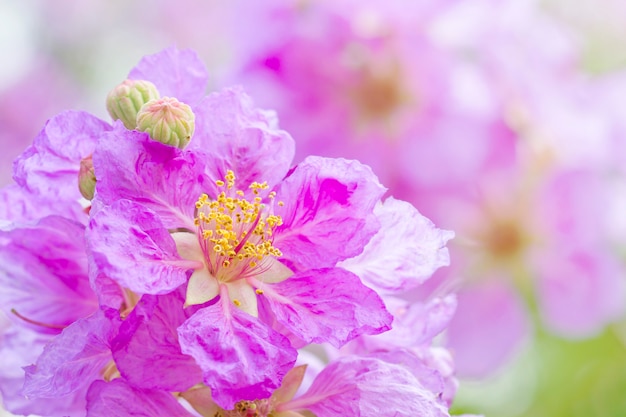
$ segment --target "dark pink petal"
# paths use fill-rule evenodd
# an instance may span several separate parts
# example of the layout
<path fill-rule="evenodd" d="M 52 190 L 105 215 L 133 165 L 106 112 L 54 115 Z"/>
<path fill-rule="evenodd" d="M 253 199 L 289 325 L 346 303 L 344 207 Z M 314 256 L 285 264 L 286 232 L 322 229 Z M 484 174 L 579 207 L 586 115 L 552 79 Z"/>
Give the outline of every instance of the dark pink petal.
<path fill-rule="evenodd" d="M 120 372 L 133 386 L 150 389 L 162 389 L 168 391 L 182 392 L 202 382 L 202 372 L 192 357 L 182 353 L 178 340 L 177 328 L 196 311 L 196 307 L 183 308 L 185 300 L 184 289 L 161 296 L 144 295 L 131 314 L 124 320 L 118 336 L 112 345 L 113 356 Z"/>
<path fill-rule="evenodd" d="M 191 417 L 195 416 L 182 407 L 171 393 L 155 390 L 146 390 L 133 387 L 122 379 L 116 379 L 108 383 L 101 381 L 95 381 L 91 386 L 87 394 L 87 417 L 102 417 L 123 416 L 146 417 Z"/>
<path fill-rule="evenodd" d="M 556 249 L 549 252 L 551 256 L 543 256 L 538 263 L 538 295 L 541 313 L 548 327 L 554 332 L 563 336 L 575 338 L 589 337 L 601 331 L 609 323 L 620 318 L 624 311 L 625 297 L 624 268 L 613 257 L 595 250 L 577 250 L 567 253 L 561 253 Z"/>
<path fill-rule="evenodd" d="M 32 398 L 42 397 L 46 398 L 67 395 L 83 387 L 87 386 L 93 381 L 101 378 L 103 369 L 112 359 L 110 348 L 110 343 L 116 335 L 120 324 L 119 315 L 116 310 L 98 311 L 91 316 L 77 321 L 68 327 L 59 335 L 46 345 L 36 364 L 24 368 L 26 373 L 24 388 L 24 394 Z"/>
<path fill-rule="evenodd" d="M 204 96 L 208 80 L 208 74 L 204 65 L 195 52 L 190 49 L 179 50 L 174 46 L 152 55 L 144 56 L 138 64 L 130 72 L 127 78 L 135 80 L 146 80 L 152 82 L 157 88 L 161 97 L 172 97 L 192 106 Z"/>
<path fill-rule="evenodd" d="M 195 262 L 182 259 L 178 254 L 176 244 L 155 213 L 143 206 L 128 200 L 119 200 L 112 205 L 101 210 L 93 216 L 89 225 L 87 237 L 88 245 L 99 271 L 114 280 L 122 286 L 140 294 L 163 294 L 171 291 L 185 283 Z"/>
<path fill-rule="evenodd" d="M 275 213 L 282 216 L 283 224 L 275 232 L 275 246 L 281 250 L 285 258 L 297 269 L 332 267 L 339 261 L 358 255 L 378 229 L 380 225 L 373 212 L 375 206 L 385 191 L 370 168 L 355 161 L 310 157 L 295 168 L 293 172 L 277 188 L 277 200 L 284 201 L 284 207 L 276 206 Z"/>
<path fill-rule="evenodd" d="M 180 326 L 178 330 L 182 352 L 193 356 L 204 372 L 204 381 L 212 390 L 215 402 L 226 409 L 230 409 L 238 400 L 251 400 L 269 397 L 274 390 L 280 386 L 283 377 L 294 365 L 297 353 L 286 338 L 255 318 L 241 311 L 233 306 L 228 309 L 229 300 L 222 300 L 214 305 L 201 309 Z"/>
<path fill-rule="evenodd" d="M 187 149 L 206 153 L 207 171 L 213 179 L 223 179 L 228 169 L 232 170 L 237 178 L 236 187 L 245 190 L 253 182 L 267 182 L 271 188 L 286 175 L 290 167 L 295 151 L 294 141 L 288 133 L 279 129 L 275 113 L 254 108 L 252 101 L 240 88 L 231 88 L 209 95 L 194 109 L 196 113 L 196 131 Z"/>
<path fill-rule="evenodd" d="M 278 322 L 307 343 L 319 343 L 328 342 L 338 348 L 356 337 L 366 334 L 378 334 L 390 329 L 393 318 L 387 311 L 381 299 L 374 291 L 362 284 L 359 278 L 351 272 L 338 268 L 313 270 L 293 276 L 286 280 L 276 284 L 269 284 L 263 287 L 264 295 L 269 302 Z"/>
<path fill-rule="evenodd" d="M 80 199 L 81 195 L 78 186 L 78 174 L 81 159 L 91 155 L 100 137 L 111 128 L 109 124 L 86 112 L 74 111 L 67 111 L 50 119 L 31 145 L 14 163 L 14 178 L 17 183 L 30 190 L 47 196 L 53 200 L 55 196 L 70 199 Z"/>
<path fill-rule="evenodd" d="M 403 366 L 389 363 L 379 359 L 348 356 L 332 362 L 317 376 L 309 390 L 301 397 L 279 405 L 276 411 L 293 410 L 310 410 L 318 417 L 352 416 L 371 417 L 389 416 L 404 417 L 448 417 L 447 408 L 441 402 L 437 395 L 424 388 L 418 379 L 407 369 Z"/>
<path fill-rule="evenodd" d="M 458 375 L 466 377 L 480 378 L 494 371 L 511 357 L 520 347 L 529 330 L 530 325 L 526 316 L 525 307 L 513 289 L 504 284 L 506 277 L 498 277 L 478 285 L 464 290 L 458 294 L 458 304 L 457 311 L 448 328 L 448 342 L 447 347 L 454 352 Z"/>
<path fill-rule="evenodd" d="M 421 284 L 427 279 L 439 268 L 449 264 L 449 254 L 445 246 L 447 242 L 454 234 L 448 231 L 437 229 L 431 221 L 422 215 L 410 204 L 390 197 L 384 203 L 377 206 L 375 212 L 381 224 L 380 230 L 369 242 L 361 254 L 342 262 L 340 266 L 353 272 L 363 279 L 365 284 L 379 291 L 390 293 L 409 290 Z"/>
<path fill-rule="evenodd" d="M 0 304 L 8 313 L 12 309 L 28 320 L 43 323 L 34 327 L 37 331 L 58 333 L 60 328 L 92 313 L 98 308 L 97 299 L 90 286 L 87 274 L 87 260 L 84 238 L 84 226 L 71 220 L 56 216 L 43 218 L 35 225 L 18 227 L 0 232 L 0 287 Z"/>
<path fill-rule="evenodd" d="M 186 153 L 175 147 L 162 144 L 149 138 L 147 134 L 135 131 L 128 131 L 119 123 L 113 131 L 107 135 L 93 155 L 94 168 L 98 180 L 94 205 L 96 210 L 105 205 L 109 205 L 119 199 L 129 199 L 141 204 L 156 212 L 166 227 L 172 229 L 180 227 L 195 230 L 193 222 L 195 203 L 202 193 L 206 191 L 203 176 L 204 167 L 193 154 Z"/>

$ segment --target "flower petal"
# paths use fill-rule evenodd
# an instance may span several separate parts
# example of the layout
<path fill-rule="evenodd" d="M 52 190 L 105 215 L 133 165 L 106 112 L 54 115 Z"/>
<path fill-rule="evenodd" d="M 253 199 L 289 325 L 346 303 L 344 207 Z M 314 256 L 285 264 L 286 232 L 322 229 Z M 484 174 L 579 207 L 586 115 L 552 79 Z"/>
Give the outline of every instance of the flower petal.
<path fill-rule="evenodd" d="M 178 340 L 177 328 L 198 309 L 183 308 L 184 298 L 182 289 L 162 296 L 144 295 L 131 314 L 124 320 L 119 333 L 112 346 L 112 353 L 121 374 L 135 387 L 181 392 L 202 381 L 202 372 L 192 357 L 182 353 Z"/>
<path fill-rule="evenodd" d="M 154 212 L 141 205 L 128 200 L 120 200 L 112 205 L 101 210 L 92 217 L 87 237 L 89 249 L 93 252 L 95 262 L 99 270 L 122 286 L 140 294 L 161 294 L 169 292 L 185 283 L 190 269 L 196 267 L 199 262 L 181 259 L 178 254 L 175 243 Z"/>
<path fill-rule="evenodd" d="M 193 356 L 204 372 L 204 381 L 212 390 L 216 403 L 226 409 L 231 409 L 234 403 L 240 400 L 251 400 L 269 397 L 274 389 L 279 387 L 283 377 L 295 363 L 297 352 L 290 345 L 287 339 L 258 320 L 234 307 L 230 307 L 230 300 L 221 300 L 214 305 L 201 309 L 180 326 L 178 330 L 182 352 Z"/>
<path fill-rule="evenodd" d="M 116 379 L 110 382 L 97 381 L 92 384 L 87 394 L 87 417 L 133 416 L 138 417 L 193 417 L 194 415 L 186 411 L 170 393 L 156 390 L 146 390 L 132 387 L 125 381 L 121 379 Z"/>
<path fill-rule="evenodd" d="M 294 141 L 288 133 L 278 128 L 276 116 L 273 112 L 260 110 L 253 107 L 252 100 L 239 88 L 231 88 L 207 96 L 196 108 L 196 131 L 187 149 L 204 152 L 207 156 L 207 172 L 215 179 L 223 179 L 228 169 L 232 170 L 237 178 L 237 187 L 244 190 L 254 181 L 261 182 L 266 181 L 271 188 L 286 175 L 290 167 L 295 151 Z"/>
<path fill-rule="evenodd" d="M 284 207 L 277 206 L 274 211 L 283 218 L 283 225 L 276 228 L 274 245 L 282 251 L 284 258 L 299 269 L 333 267 L 339 261 L 359 255 L 370 239 L 378 230 L 380 225 L 373 212 L 375 206 L 385 191 L 370 168 L 355 161 L 310 157 L 295 168 L 291 174 L 277 188 L 277 199 L 284 201 Z"/>
<path fill-rule="evenodd" d="M 204 168 L 194 155 L 183 152 L 176 147 L 165 145 L 150 139 L 147 134 L 135 131 L 128 131 L 120 123 L 107 135 L 93 155 L 93 163 L 98 180 L 96 190 L 96 197 L 93 203 L 95 211 L 120 199 L 128 199 L 140 203 L 156 212 L 168 229 L 184 228 L 195 231 L 193 220 L 196 201 L 206 189 L 214 184 L 204 184 L 205 180 L 203 174 Z"/>
<path fill-rule="evenodd" d="M 87 385 L 94 380 L 100 378 L 102 369 L 111 359 L 110 343 L 117 333 L 120 322 L 118 312 L 114 310 L 98 311 L 92 315 L 77 321 L 68 327 L 47 345 L 35 365 L 25 367 L 26 377 L 24 387 L 24 394 L 30 397 L 55 397 L 69 394 Z"/>
<path fill-rule="evenodd" d="M 56 196 L 71 200 L 79 200 L 81 196 L 78 186 L 78 176 L 81 160 L 91 155 L 100 137 L 111 128 L 109 124 L 88 113 L 79 111 L 66 111 L 50 119 L 30 146 L 14 162 L 14 178 L 17 183 L 31 191 L 46 195 L 50 197 Z"/>
<path fill-rule="evenodd" d="M 172 97 L 192 106 L 202 98 L 207 88 L 208 76 L 207 70 L 195 51 L 188 49 L 179 50 L 175 47 L 170 47 L 152 55 L 144 56 L 138 64 L 130 72 L 127 78 L 135 80 L 147 80 L 156 85 L 161 97 Z"/>
<path fill-rule="evenodd" d="M 277 321 L 307 343 L 319 343 L 328 342 L 338 348 L 354 338 L 364 334 L 379 334 L 391 328 L 392 317 L 387 311 L 381 299 L 374 291 L 362 284 L 356 275 L 340 268 L 312 270 L 293 276 L 282 282 L 261 287 L 264 292 L 263 296 L 269 301 Z"/>
<path fill-rule="evenodd" d="M 449 255 L 445 243 L 455 235 L 451 232 L 437 229 L 430 220 L 423 216 L 410 204 L 390 197 L 384 203 L 376 206 L 375 212 L 381 224 L 380 230 L 369 242 L 361 254 L 341 262 L 340 266 L 353 272 L 363 279 L 365 284 L 381 292 L 390 293 L 409 290 L 421 284 L 433 274 L 438 268 L 449 264 Z"/>
<path fill-rule="evenodd" d="M 32 225 L 20 227 L 0 232 L 0 284 L 3 288 L 0 292 L 0 305 L 8 311 L 13 309 L 22 316 L 32 321 L 59 326 L 67 325 L 94 312 L 98 307 L 95 295 L 90 287 L 87 272 L 87 262 L 83 237 L 85 228 L 80 224 L 58 216 L 49 216 Z M 37 331 L 46 331 L 46 326 L 36 326 Z"/>

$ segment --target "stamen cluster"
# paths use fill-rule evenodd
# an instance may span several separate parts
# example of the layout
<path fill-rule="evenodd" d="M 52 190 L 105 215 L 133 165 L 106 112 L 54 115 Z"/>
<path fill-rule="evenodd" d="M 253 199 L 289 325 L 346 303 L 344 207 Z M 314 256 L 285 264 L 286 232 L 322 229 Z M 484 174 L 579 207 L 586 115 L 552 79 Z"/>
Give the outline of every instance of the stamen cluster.
<path fill-rule="evenodd" d="M 282 256 L 281 251 L 273 246 L 273 235 L 274 229 L 282 224 L 282 218 L 277 215 L 266 213 L 266 205 L 262 203 L 260 191 L 269 188 L 266 182 L 261 183 L 255 182 L 249 186 L 255 196 L 251 202 L 244 197 L 245 193 L 241 190 L 234 190 L 235 178 L 233 171 L 228 170 L 224 180 L 217 180 L 216 185 L 221 188 L 226 188 L 214 200 L 210 200 L 207 194 L 202 194 L 196 203 L 197 214 L 194 220 L 201 238 L 200 242 L 207 259 L 210 272 L 216 276 L 221 268 L 232 269 L 236 268 L 243 272 L 260 266 L 265 258 L 269 256 L 278 257 Z M 273 201 L 275 197 L 275 192 L 270 192 L 267 197 Z"/>

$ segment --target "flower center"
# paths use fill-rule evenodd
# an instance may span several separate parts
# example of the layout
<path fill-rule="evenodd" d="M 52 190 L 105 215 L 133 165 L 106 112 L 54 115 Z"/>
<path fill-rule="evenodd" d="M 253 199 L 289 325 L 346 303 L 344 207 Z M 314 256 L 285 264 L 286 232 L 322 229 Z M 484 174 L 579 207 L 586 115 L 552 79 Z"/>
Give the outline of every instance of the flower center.
<path fill-rule="evenodd" d="M 515 256 L 521 252 L 524 248 L 526 239 L 518 224 L 511 221 L 505 221 L 493 225 L 485 237 L 485 246 L 489 253 L 496 259 L 507 259 Z"/>
<path fill-rule="evenodd" d="M 275 197 L 275 192 L 269 192 L 268 197 L 272 203 L 269 207 L 261 202 L 260 191 L 268 188 L 267 183 L 252 183 L 249 187 L 254 196 L 251 202 L 245 198 L 245 192 L 234 189 L 235 177 L 232 171 L 228 170 L 224 180 L 216 180 L 217 186 L 223 189 L 214 201 L 205 194 L 201 195 L 196 204 L 196 214 L 195 223 L 198 227 L 199 241 L 207 262 L 208 271 L 219 280 L 225 282 L 234 277 L 243 278 L 257 274 L 266 267 L 264 263 L 268 257 L 282 257 L 281 251 L 273 246 L 273 230 L 282 224 L 282 217 L 270 213 Z"/>

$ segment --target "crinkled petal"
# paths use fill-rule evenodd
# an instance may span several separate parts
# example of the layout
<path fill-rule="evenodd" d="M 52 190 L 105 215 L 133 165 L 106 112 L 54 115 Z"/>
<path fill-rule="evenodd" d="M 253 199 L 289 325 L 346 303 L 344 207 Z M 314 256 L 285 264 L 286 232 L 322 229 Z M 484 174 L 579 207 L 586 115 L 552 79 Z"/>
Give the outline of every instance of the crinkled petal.
<path fill-rule="evenodd" d="M 229 300 L 221 300 L 214 305 L 201 309 L 180 326 L 178 330 L 182 352 L 193 356 L 204 372 L 204 381 L 212 390 L 215 402 L 226 409 L 231 409 L 235 402 L 246 399 L 251 400 L 269 397 L 274 389 L 279 387 L 282 379 L 296 361 L 297 353 L 286 338 L 258 320 L 234 307 Z"/>
<path fill-rule="evenodd" d="M 438 268 L 449 264 L 449 255 L 445 243 L 455 235 L 448 231 L 437 229 L 431 221 L 421 215 L 411 204 L 390 197 L 384 203 L 376 206 L 375 213 L 381 224 L 380 230 L 369 242 L 362 253 L 355 257 L 341 262 L 340 266 L 353 272 L 363 279 L 364 283 L 380 292 L 391 293 L 409 290 L 421 284 L 433 274 Z"/>
<path fill-rule="evenodd" d="M 207 96 L 196 108 L 196 131 L 187 149 L 205 152 L 207 161 L 207 171 L 213 179 L 223 179 L 228 168 L 236 174 L 238 188 L 245 189 L 254 181 L 261 182 L 266 181 L 271 188 L 287 174 L 295 153 L 295 143 L 287 132 L 280 130 L 274 113 L 254 108 L 250 97 L 245 94 L 241 88 L 230 88 Z"/>
<path fill-rule="evenodd" d="M 349 345 L 350 352 L 361 354 L 369 354 L 375 351 L 397 348 L 413 348 L 430 345 L 434 337 L 446 329 L 455 312 L 457 303 L 455 295 L 450 295 L 444 298 L 436 298 L 426 303 L 416 302 L 409 302 L 405 300 L 388 297 L 384 299 L 387 309 L 394 315 L 393 328 L 389 331 L 374 337 L 361 337 Z"/>
<path fill-rule="evenodd" d="M 283 207 L 277 206 L 274 211 L 283 218 L 283 225 L 276 228 L 274 245 L 282 251 L 284 259 L 299 269 L 334 267 L 337 262 L 360 254 L 367 243 L 379 229 L 380 225 L 373 211 L 375 206 L 385 191 L 370 168 L 355 161 L 314 157 L 309 157 L 295 168 L 293 172 L 277 188 L 277 199 L 285 202 Z"/>
<path fill-rule="evenodd" d="M 405 367 L 389 363 L 379 359 L 348 356 L 331 363 L 317 376 L 310 389 L 301 397 L 278 406 L 278 411 L 307 409 L 311 411 L 318 417 L 329 417 L 357 415 L 363 417 L 395 416 L 400 417 L 448 417 L 446 408 L 433 393 L 423 387 L 419 380 Z"/>
<path fill-rule="evenodd" d="M 139 389 L 131 386 L 122 379 L 116 379 L 110 382 L 97 381 L 92 384 L 87 394 L 87 417 L 100 417 L 123 416 L 146 417 L 193 417 L 194 415 L 184 409 L 172 394 L 164 391 Z"/>
<path fill-rule="evenodd" d="M 66 218 L 82 223 L 86 223 L 88 218 L 79 202 L 54 198 L 48 198 L 32 192 L 15 184 L 4 187 L 0 191 L 0 228 L 8 228 L 12 225 L 32 221 L 53 215 L 60 215 Z"/>
<path fill-rule="evenodd" d="M 109 124 L 88 113 L 79 111 L 66 111 L 50 119 L 29 148 L 14 161 L 14 178 L 17 183 L 30 190 L 45 195 L 49 198 L 61 197 L 67 199 L 79 200 L 81 196 L 78 186 L 78 176 L 81 160 L 91 155 L 99 139 L 112 128 Z"/>
<path fill-rule="evenodd" d="M 378 334 L 390 329 L 393 318 L 387 311 L 381 299 L 374 291 L 362 284 L 359 278 L 351 272 L 338 268 L 331 269 L 311 270 L 294 276 L 277 284 L 271 284 L 261 287 L 264 291 L 263 297 L 267 298 L 278 321 L 297 336 L 308 343 L 319 343 L 328 342 L 336 347 L 340 347 L 349 341 L 363 334 Z"/>
<path fill-rule="evenodd" d="M 161 97 L 173 97 L 186 104 L 193 105 L 204 96 L 208 80 L 208 73 L 203 63 L 194 51 L 190 49 L 184 49 L 180 50 L 175 47 L 170 47 L 155 54 L 144 56 L 137 65 L 130 72 L 127 78 L 135 80 L 146 80 L 152 82 L 157 88 Z"/>
<path fill-rule="evenodd" d="M 93 155 L 93 163 L 98 180 L 96 190 L 96 198 L 93 203 L 95 211 L 120 199 L 129 199 L 141 204 L 156 212 L 165 226 L 170 229 L 183 228 L 195 231 L 194 218 L 195 203 L 202 193 L 206 191 L 203 164 L 198 161 L 194 155 L 186 153 L 175 147 L 162 144 L 149 138 L 147 134 L 135 131 L 127 131 L 121 124 L 117 124 L 114 130 L 107 135 Z"/>
<path fill-rule="evenodd" d="M 16 325 L 12 325 L 8 329 L 0 328 L 0 379 L 0 392 L 4 409 L 16 415 L 32 415 L 62 417 L 70 415 L 79 415 L 84 411 L 86 390 L 79 390 L 70 395 L 54 398 L 41 398 L 27 399 L 22 392 L 22 387 L 24 383 L 24 371 L 22 367 L 34 362 L 41 353 L 46 343 L 51 339 L 51 335 L 43 335 Z M 4 318 L 0 314 L 0 319 Z"/>
<path fill-rule="evenodd" d="M 144 295 L 133 311 L 123 322 L 118 336 L 114 341 L 112 347 L 113 356 L 120 372 L 133 386 L 142 388 L 181 392 L 202 381 L 202 372 L 192 357 L 182 353 L 178 340 L 177 328 L 198 309 L 196 308 L 182 308 L 185 300 L 183 288 L 169 294 L 160 296 Z"/>
<path fill-rule="evenodd" d="M 128 200 L 119 200 L 112 205 L 101 210 L 93 216 L 89 225 L 87 237 L 89 249 L 93 253 L 94 261 L 100 271 L 124 287 L 141 294 L 163 294 L 173 290 L 186 282 L 190 271 L 198 262 L 181 259 L 177 251 L 175 242 L 154 212 L 141 205 Z"/>
<path fill-rule="evenodd" d="M 84 239 L 84 226 L 71 220 L 56 216 L 49 216 L 30 226 L 19 227 L 5 231 L 0 231 L 0 296 L 0 305 L 8 311 L 12 309 L 29 320 L 39 322 L 51 327 L 36 326 L 35 330 L 42 331 L 53 330 L 54 326 L 64 326 L 92 313 L 98 308 L 96 297 L 89 285 Z"/>
<path fill-rule="evenodd" d="M 77 321 L 68 327 L 47 345 L 35 364 L 24 368 L 26 373 L 23 394 L 33 398 L 42 397 L 46 398 L 67 395 L 89 384 L 95 380 L 101 378 L 101 372 L 105 365 L 112 360 L 110 344 L 117 333 L 120 323 L 118 311 L 113 310 L 99 310 L 93 315 Z"/>

